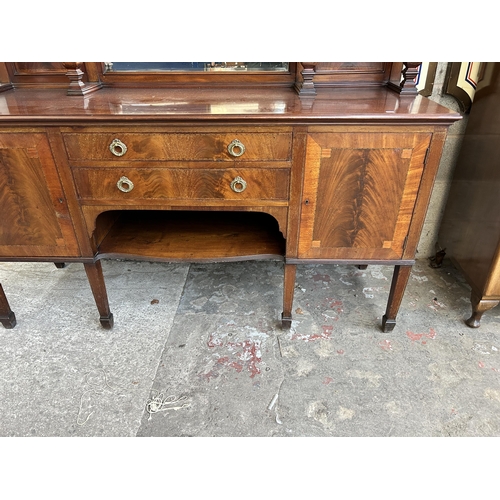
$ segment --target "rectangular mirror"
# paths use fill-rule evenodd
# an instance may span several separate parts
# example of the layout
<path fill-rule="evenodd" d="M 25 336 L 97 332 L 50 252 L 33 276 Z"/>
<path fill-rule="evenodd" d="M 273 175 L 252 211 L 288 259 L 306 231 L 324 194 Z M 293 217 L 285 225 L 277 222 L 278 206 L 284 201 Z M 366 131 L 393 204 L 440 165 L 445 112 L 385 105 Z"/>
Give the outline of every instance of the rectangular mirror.
<path fill-rule="evenodd" d="M 289 63 L 285 62 L 105 62 L 105 72 L 235 72 L 233 71 L 242 72 L 252 71 L 259 72 L 289 72 Z"/>

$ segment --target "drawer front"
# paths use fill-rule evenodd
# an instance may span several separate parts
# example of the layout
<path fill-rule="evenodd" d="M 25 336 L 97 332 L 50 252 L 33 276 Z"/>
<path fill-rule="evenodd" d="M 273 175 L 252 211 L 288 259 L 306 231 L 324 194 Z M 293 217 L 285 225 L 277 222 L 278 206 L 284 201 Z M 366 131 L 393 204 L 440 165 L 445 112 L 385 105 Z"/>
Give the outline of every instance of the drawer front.
<path fill-rule="evenodd" d="M 187 169 L 181 168 L 165 169 L 144 168 L 138 169 L 94 168 L 74 168 L 73 173 L 80 199 L 96 201 L 101 200 L 116 200 L 124 203 L 147 199 L 170 200 L 222 200 L 288 200 L 289 184 L 289 169 L 238 168 L 230 169 Z"/>
<path fill-rule="evenodd" d="M 292 137 L 291 133 L 140 133 L 117 133 L 112 134 L 94 133 L 67 133 L 63 134 L 65 144 L 69 160 L 74 161 L 85 160 L 130 162 L 131 161 L 235 161 L 286 161 L 290 159 Z"/>

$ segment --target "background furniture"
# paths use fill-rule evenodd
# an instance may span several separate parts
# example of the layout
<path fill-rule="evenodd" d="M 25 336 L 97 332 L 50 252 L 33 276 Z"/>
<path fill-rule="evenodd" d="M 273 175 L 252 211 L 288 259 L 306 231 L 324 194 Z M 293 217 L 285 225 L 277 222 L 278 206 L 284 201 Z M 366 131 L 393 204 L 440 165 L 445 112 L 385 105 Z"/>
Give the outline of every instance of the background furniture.
<path fill-rule="evenodd" d="M 482 63 L 483 65 L 459 156 L 455 170 L 448 200 L 439 232 L 439 245 L 463 274 L 472 289 L 472 316 L 465 322 L 472 327 L 479 327 L 481 318 L 484 312 L 498 305 L 500 296 L 500 63 Z"/>

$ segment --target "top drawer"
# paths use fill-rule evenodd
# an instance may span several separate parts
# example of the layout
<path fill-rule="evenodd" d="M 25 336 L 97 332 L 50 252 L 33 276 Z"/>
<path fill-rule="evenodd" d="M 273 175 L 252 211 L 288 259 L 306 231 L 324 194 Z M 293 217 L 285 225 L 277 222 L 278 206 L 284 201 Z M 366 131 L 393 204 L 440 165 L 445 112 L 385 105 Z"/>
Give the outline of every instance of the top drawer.
<path fill-rule="evenodd" d="M 117 132 L 112 134 L 102 133 L 64 133 L 63 136 L 69 160 L 143 161 L 166 161 L 173 160 L 194 161 L 198 160 L 223 161 L 290 161 L 292 133 L 121 133 Z"/>

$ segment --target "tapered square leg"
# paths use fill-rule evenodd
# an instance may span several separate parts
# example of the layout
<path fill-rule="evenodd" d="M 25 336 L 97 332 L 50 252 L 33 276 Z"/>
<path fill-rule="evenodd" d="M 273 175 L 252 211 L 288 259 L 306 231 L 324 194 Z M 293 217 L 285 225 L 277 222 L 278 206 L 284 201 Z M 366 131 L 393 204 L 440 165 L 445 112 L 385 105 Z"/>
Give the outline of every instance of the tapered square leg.
<path fill-rule="evenodd" d="M 400 307 L 402 300 L 411 272 L 412 266 L 403 266 L 397 265 L 395 267 L 390 291 L 385 315 L 383 316 L 382 323 L 382 330 L 385 332 L 389 332 L 393 330 L 396 325 L 396 317 Z"/>
<path fill-rule="evenodd" d="M 295 285 L 296 269 L 296 265 L 290 264 L 284 264 L 284 275 L 283 298 L 282 326 L 284 328 L 290 328 L 292 321 L 292 312 L 294 293 Z"/>
<path fill-rule="evenodd" d="M 95 262 L 97 263 L 89 264 L 84 264 L 85 269 L 92 292 L 100 315 L 100 322 L 103 328 L 110 329 L 113 327 L 114 322 L 113 315 L 110 310 L 107 293 L 105 285 L 104 278 L 100 261 Z"/>
<path fill-rule="evenodd" d="M 13 328 L 16 324 L 16 320 L 14 312 L 11 310 L 5 294 L 0 283 L 0 321 L 5 328 L 9 329 Z"/>

